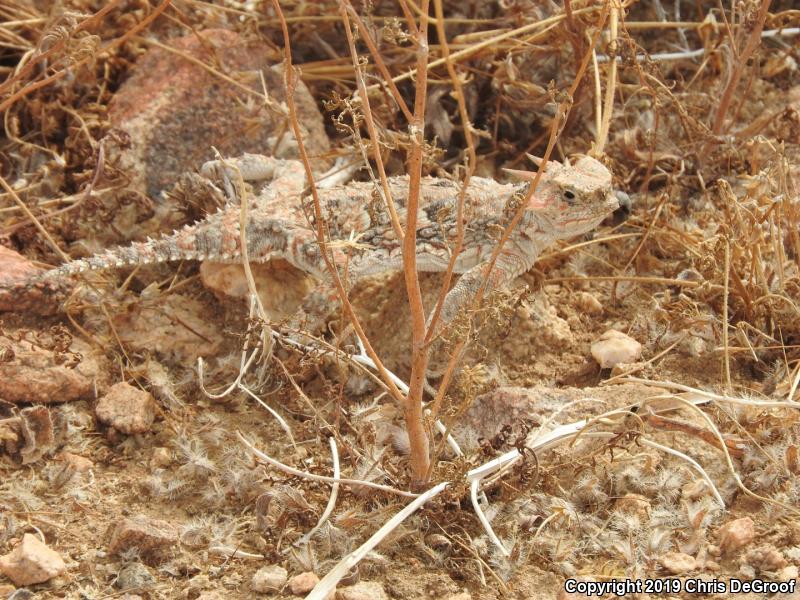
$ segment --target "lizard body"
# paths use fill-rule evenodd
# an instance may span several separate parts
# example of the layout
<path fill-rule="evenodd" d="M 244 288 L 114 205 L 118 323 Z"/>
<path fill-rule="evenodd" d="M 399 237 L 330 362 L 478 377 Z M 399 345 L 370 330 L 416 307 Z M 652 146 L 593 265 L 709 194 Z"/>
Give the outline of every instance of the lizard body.
<path fill-rule="evenodd" d="M 305 178 L 300 162 L 247 154 L 237 159 L 207 162 L 200 171 L 208 179 L 220 178 L 226 186 L 237 169 L 244 180 L 261 184 L 249 207 L 246 237 L 249 261 L 261 262 L 280 257 L 322 282 L 307 296 L 303 304 L 306 315 L 313 317 L 316 326 L 334 306 L 335 296 L 317 238 L 310 197 L 304 194 Z M 595 159 L 583 156 L 572 166 L 550 161 L 521 219 L 502 250 L 489 279 L 489 289 L 505 285 L 531 267 L 542 250 L 557 240 L 588 232 L 619 206 L 608 169 Z M 366 276 L 402 269 L 402 242 L 396 237 L 382 192 L 373 183 L 355 182 L 318 191 L 333 263 L 345 274 L 348 285 Z M 164 238 L 137 242 L 84 259 L 71 262 L 45 273 L 46 278 L 61 277 L 91 270 L 189 259 L 222 263 L 241 262 L 240 207 L 232 205 Z M 503 231 L 527 194 L 531 181 L 503 184 L 487 178 L 472 177 L 465 196 L 464 215 L 464 242 L 455 264 L 455 272 L 463 275 L 447 296 L 441 315 L 443 324 L 448 323 L 485 278 L 488 261 Z M 417 264 L 419 271 L 445 271 L 456 239 L 459 182 L 428 177 L 422 179 L 417 231 Z M 389 185 L 401 224 L 405 224 L 408 176 L 390 178 Z"/>

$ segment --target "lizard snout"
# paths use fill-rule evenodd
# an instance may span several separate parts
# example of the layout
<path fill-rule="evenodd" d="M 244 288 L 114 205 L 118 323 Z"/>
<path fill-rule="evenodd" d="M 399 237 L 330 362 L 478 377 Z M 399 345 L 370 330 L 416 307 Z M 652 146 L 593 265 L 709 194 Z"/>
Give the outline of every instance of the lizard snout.
<path fill-rule="evenodd" d="M 613 211 L 613 215 L 614 223 L 618 224 L 626 221 L 629 217 L 632 210 L 632 201 L 630 197 L 626 192 L 619 190 L 614 190 L 611 196 L 614 199 L 616 206 Z"/>

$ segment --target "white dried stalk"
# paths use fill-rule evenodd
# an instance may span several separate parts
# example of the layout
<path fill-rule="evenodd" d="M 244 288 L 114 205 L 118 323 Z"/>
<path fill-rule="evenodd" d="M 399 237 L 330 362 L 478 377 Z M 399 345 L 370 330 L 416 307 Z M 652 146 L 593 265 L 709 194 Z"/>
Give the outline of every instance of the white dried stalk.
<path fill-rule="evenodd" d="M 255 455 L 262 460 L 272 466 L 289 474 L 314 481 L 332 484 L 341 484 L 355 486 L 362 486 L 371 488 L 406 497 L 416 498 L 420 495 L 414 493 L 401 490 L 389 486 L 361 480 L 335 478 L 318 475 L 299 470 L 284 464 L 259 450 L 255 446 L 249 442 L 241 432 L 237 430 L 237 435 L 242 443 Z"/>
<path fill-rule="evenodd" d="M 357 549 L 341 559 L 313 589 L 307 596 L 305 600 L 325 600 L 334 589 L 340 580 L 390 533 L 417 510 L 445 489 L 449 483 L 445 481 L 435 486 L 411 502 L 388 521 L 363 544 Z"/>
<path fill-rule="evenodd" d="M 489 538 L 492 542 L 499 550 L 504 557 L 508 558 L 510 553 L 496 535 L 493 530 L 478 501 L 478 493 L 479 487 L 483 479 L 502 468 L 511 465 L 521 458 L 521 454 L 515 449 L 475 469 L 469 471 L 466 476 L 467 479 L 470 483 L 470 495 L 473 508 L 479 520 L 483 526 Z"/>
<path fill-rule="evenodd" d="M 314 528 L 312 529 L 299 540 L 295 543 L 295 547 L 309 542 L 315 533 L 321 528 L 331 515 L 335 506 L 339 491 L 340 467 L 338 449 L 335 439 L 332 435 L 329 440 L 331 450 L 333 467 L 333 479 L 337 481 L 332 485 L 331 494 L 325 510 Z"/>

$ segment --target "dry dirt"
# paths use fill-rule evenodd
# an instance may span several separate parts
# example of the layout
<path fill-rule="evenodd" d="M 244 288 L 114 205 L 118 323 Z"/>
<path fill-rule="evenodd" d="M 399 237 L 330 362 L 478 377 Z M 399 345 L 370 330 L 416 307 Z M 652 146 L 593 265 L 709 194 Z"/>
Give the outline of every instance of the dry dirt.
<path fill-rule="evenodd" d="M 250 584 L 256 570 L 280 564 L 291 577 L 311 570 L 321 577 L 405 505 L 409 499 L 361 487 L 342 487 L 331 518 L 306 545 L 297 543 L 321 518 L 331 486 L 286 474 L 254 458 L 239 436 L 295 469 L 331 476 L 330 435 L 337 440 L 343 476 L 408 489 L 409 475 L 401 412 L 373 379 L 345 360 L 307 355 L 282 345 L 250 367 L 244 380 L 250 389 L 213 398 L 237 379 L 243 345 L 253 349 L 262 324 L 249 320 L 240 268 L 178 263 L 89 275 L 66 282 L 30 283 L 30 274 L 62 260 L 53 245 L 74 258 L 191 223 L 220 204 L 192 172 L 217 149 L 226 156 L 249 152 L 297 156 L 285 116 L 282 33 L 270 2 L 41 2 L 31 0 L 0 7 L 0 112 L 6 112 L 0 144 L 0 174 L 10 187 L 0 194 L 0 554 L 10 553 L 31 532 L 64 558 L 65 571 L 43 583 L 18 587 L 0 574 L 0 597 L 169 599 L 290 598 L 292 592 L 256 593 Z M 634 2 L 625 13 L 620 66 L 604 159 L 633 204 L 630 214 L 611 217 L 592 235 L 552 247 L 511 289 L 492 295 L 471 323 L 433 346 L 434 368 L 445 363 L 459 334 L 472 339 L 440 414 L 467 452 L 458 459 L 440 443 L 431 482 L 457 482 L 399 526 L 340 584 L 377 581 L 388 598 L 462 600 L 581 598 L 564 592 L 565 580 L 606 581 L 681 578 L 682 592 L 628 594 L 637 598 L 800 598 L 800 594 L 691 594 L 686 580 L 797 581 L 800 562 L 800 411 L 781 402 L 800 401 L 800 78 L 797 36 L 764 38 L 749 61 L 741 59 L 761 18 L 758 1 L 722 8 L 708 3 L 666 5 Z M 568 91 L 599 20 L 608 16 L 602 2 L 571 2 L 572 16 L 550 31 L 518 31 L 457 59 L 468 113 L 478 135 L 476 175 L 503 178 L 502 167 L 526 168 L 525 152 L 544 153 L 558 96 Z M 295 92 L 308 151 L 320 173 L 340 155 L 356 160 L 348 102 L 356 82 L 336 2 L 282 3 L 303 82 Z M 359 283 L 351 297 L 369 338 L 388 368 L 406 381 L 410 371 L 410 316 L 403 279 L 400 273 Z M 443 4 L 453 53 L 494 36 L 563 13 L 557 4 L 513 0 Z M 426 119 L 425 171 L 442 177 L 463 175 L 465 139 L 448 71 L 432 68 Z M 393 2 L 354 3 L 394 76 L 415 66 L 402 11 Z M 553 158 L 589 151 L 597 142 L 595 82 L 589 62 Z M 486 490 L 489 519 L 511 556 L 505 558 L 490 541 L 470 505 L 465 472 L 517 447 L 525 457 Z M 311 285 L 301 274 L 278 262 L 253 266 L 259 293 L 276 321 L 291 314 Z M 372 98 L 389 174 L 401 173 L 410 143 L 405 120 L 386 88 Z M 601 370 L 591 345 L 610 329 L 625 333 L 643 346 L 635 362 Z M 590 419 L 579 440 L 536 453 L 524 449 L 547 427 Z M 764 30 L 799 26 L 797 12 L 790 0 L 769 2 Z M 706 49 L 705 57 L 635 63 L 633 52 L 671 53 L 684 47 Z M 434 305 L 442 278 L 420 276 L 426 307 Z M 737 544 L 723 530 L 750 518 L 756 527 Z M 730 105 L 720 116 L 727 86 L 739 76 Z M 120 381 L 130 384 L 115 402 L 104 397 Z M 398 91 L 411 106 L 415 87 L 402 80 Z M 607 89 L 608 62 L 600 62 L 598 84 Z M 369 84 L 384 80 L 371 56 Z M 287 421 L 291 436 L 263 406 L 264 402 Z M 432 61 L 442 50 L 431 24 Z M 337 314 L 329 330 L 344 328 Z"/>

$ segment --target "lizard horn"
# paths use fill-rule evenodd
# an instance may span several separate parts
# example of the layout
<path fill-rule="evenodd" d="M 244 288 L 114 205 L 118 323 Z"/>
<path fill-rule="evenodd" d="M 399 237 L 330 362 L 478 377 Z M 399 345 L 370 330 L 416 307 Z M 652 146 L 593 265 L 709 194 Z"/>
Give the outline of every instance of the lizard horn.
<path fill-rule="evenodd" d="M 541 167 L 543 160 L 542 158 L 536 156 L 529 153 L 526 153 L 526 157 L 538 167 Z"/>
<path fill-rule="evenodd" d="M 543 158 L 533 155 L 529 153 L 526 153 L 526 157 L 538 167 L 541 168 L 544 161 Z M 550 158 L 547 164 L 551 165 L 561 166 L 561 163 L 557 159 Z M 569 166 L 568 160 L 566 162 L 567 166 Z"/>
<path fill-rule="evenodd" d="M 535 172 L 519 170 L 507 168 L 502 168 L 503 171 L 514 177 L 527 181 L 531 181 L 535 178 L 536 174 Z"/>

